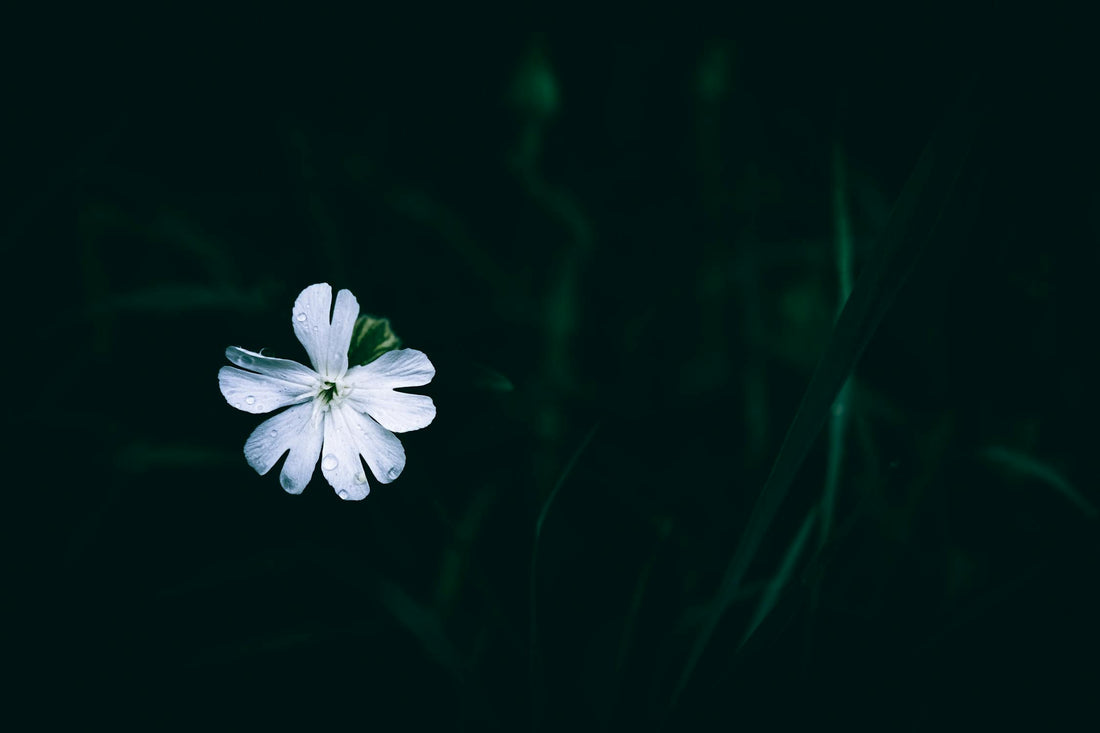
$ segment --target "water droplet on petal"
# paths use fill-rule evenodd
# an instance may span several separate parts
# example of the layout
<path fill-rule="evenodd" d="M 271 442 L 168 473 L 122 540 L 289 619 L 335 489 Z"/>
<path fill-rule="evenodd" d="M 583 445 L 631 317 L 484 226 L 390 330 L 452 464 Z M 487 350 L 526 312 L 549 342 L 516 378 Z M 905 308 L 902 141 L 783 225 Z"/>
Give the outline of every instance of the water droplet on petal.
<path fill-rule="evenodd" d="M 296 317 L 296 320 L 300 322 L 304 322 L 307 318 L 307 316 L 303 311 L 302 313 L 298 313 Z"/>
<path fill-rule="evenodd" d="M 252 405 L 255 404 L 256 400 L 255 396 L 250 395 L 245 398 L 245 400 L 248 405 Z"/>
<path fill-rule="evenodd" d="M 395 479 L 399 475 L 400 471 L 399 471 L 398 467 L 395 466 L 390 468 L 387 472 L 387 476 L 391 479 Z"/>
<path fill-rule="evenodd" d="M 367 478 L 364 472 L 361 469 L 355 476 L 355 481 L 361 484 L 367 482 Z"/>
<path fill-rule="evenodd" d="M 334 470 L 337 466 L 339 462 L 336 456 L 332 454 L 328 454 L 330 455 L 325 456 L 322 462 L 322 468 L 327 471 Z"/>
<path fill-rule="evenodd" d="M 341 499 L 346 500 L 348 499 L 348 491 L 342 489 L 338 491 L 338 495 Z"/>

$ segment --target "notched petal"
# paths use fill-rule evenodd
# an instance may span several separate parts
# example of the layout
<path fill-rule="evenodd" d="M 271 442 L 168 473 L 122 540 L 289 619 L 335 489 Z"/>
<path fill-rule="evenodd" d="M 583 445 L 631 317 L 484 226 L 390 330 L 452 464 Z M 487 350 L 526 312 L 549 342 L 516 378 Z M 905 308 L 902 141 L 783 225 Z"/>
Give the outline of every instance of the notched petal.
<path fill-rule="evenodd" d="M 330 326 L 330 314 L 332 299 L 331 286 L 327 283 L 318 283 L 305 288 L 299 295 L 292 310 L 292 323 L 296 336 L 306 350 L 314 369 L 324 377 L 329 376 L 329 356 L 328 349 Z"/>
<path fill-rule="evenodd" d="M 299 438 L 292 446 L 280 475 L 280 484 L 286 492 L 293 494 L 300 494 L 312 478 L 319 456 L 323 440 L 323 423 L 319 423 L 314 420 L 312 403 L 301 407 L 308 408 L 309 413 Z"/>
<path fill-rule="evenodd" d="M 321 463 L 322 473 L 341 499 L 350 500 L 360 500 L 366 497 L 370 490 L 366 474 L 361 461 L 353 428 L 346 421 L 346 410 L 329 411 L 325 425 L 324 443 L 321 453 Z"/>
<path fill-rule="evenodd" d="M 424 353 L 413 349 L 398 349 L 384 353 L 372 362 L 349 369 L 345 380 L 357 388 L 375 390 L 419 386 L 429 383 L 435 375 L 435 367 Z"/>
<path fill-rule="evenodd" d="M 431 424 L 436 414 L 436 408 L 430 396 L 398 392 L 386 389 L 376 390 L 356 390 L 349 398 L 349 402 L 358 410 L 366 413 L 386 429 L 398 433 L 421 429 Z"/>
<path fill-rule="evenodd" d="M 237 366 L 263 375 L 311 386 L 319 382 L 319 375 L 311 369 L 295 361 L 265 356 L 239 347 L 232 346 L 227 348 L 225 353 L 228 360 Z"/>
<path fill-rule="evenodd" d="M 341 376 L 347 371 L 348 363 L 348 357 L 352 335 L 359 311 L 359 305 L 355 297 L 350 291 L 343 289 L 338 292 L 332 318 L 328 342 L 328 366 L 332 376 Z"/>
<path fill-rule="evenodd" d="M 308 428 L 313 406 L 309 404 L 301 404 L 290 408 L 261 423 L 251 434 L 245 444 L 244 451 L 247 462 L 261 475 L 265 475 L 286 452 L 309 437 L 303 434 Z"/>
<path fill-rule="evenodd" d="M 340 411 L 349 426 L 349 433 L 353 436 L 358 451 L 363 457 L 375 478 L 381 483 L 387 484 L 399 477 L 405 467 L 406 455 L 402 444 L 396 436 L 369 416 L 345 408 Z"/>
<path fill-rule="evenodd" d="M 313 391 L 301 384 L 250 372 L 229 366 L 219 369 L 219 387 L 224 397 L 230 405 L 243 411 L 255 414 L 262 414 L 280 408 L 312 399 Z"/>

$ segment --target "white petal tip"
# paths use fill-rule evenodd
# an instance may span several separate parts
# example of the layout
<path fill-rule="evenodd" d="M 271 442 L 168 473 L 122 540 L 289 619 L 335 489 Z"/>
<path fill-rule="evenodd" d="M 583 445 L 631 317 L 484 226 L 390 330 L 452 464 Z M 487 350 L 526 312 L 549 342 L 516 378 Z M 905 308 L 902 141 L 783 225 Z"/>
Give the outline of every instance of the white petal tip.
<path fill-rule="evenodd" d="M 403 471 L 403 466 L 393 466 L 376 476 L 377 480 L 381 483 L 386 484 L 390 483 L 398 478 Z"/>
<path fill-rule="evenodd" d="M 305 484 L 299 484 L 292 478 L 283 473 L 280 477 L 280 484 L 286 492 L 294 495 L 301 494 L 305 487 Z"/>

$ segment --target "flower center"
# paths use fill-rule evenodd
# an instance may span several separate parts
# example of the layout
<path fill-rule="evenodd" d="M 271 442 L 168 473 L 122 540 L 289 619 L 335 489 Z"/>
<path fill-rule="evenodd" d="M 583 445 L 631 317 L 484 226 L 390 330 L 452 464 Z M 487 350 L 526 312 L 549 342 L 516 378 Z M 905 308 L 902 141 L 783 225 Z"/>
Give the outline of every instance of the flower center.
<path fill-rule="evenodd" d="M 325 380 L 322 384 L 317 399 L 322 405 L 327 406 L 334 403 L 337 404 L 345 398 L 350 390 L 338 381 L 332 380 Z"/>
<path fill-rule="evenodd" d="M 324 379 L 319 385 L 313 401 L 312 420 L 315 425 L 319 425 L 322 415 L 331 409 L 340 405 L 352 392 L 353 388 L 339 379 L 332 380 Z"/>

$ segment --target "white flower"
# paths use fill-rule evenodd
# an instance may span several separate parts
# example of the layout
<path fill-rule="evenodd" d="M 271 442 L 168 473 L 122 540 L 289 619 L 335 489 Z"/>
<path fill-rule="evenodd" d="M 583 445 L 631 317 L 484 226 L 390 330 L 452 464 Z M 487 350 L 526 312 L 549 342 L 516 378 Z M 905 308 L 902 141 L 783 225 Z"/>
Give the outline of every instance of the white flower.
<path fill-rule="evenodd" d="M 398 388 L 427 385 L 436 371 L 424 352 L 408 349 L 391 350 L 365 365 L 348 368 L 348 352 L 360 305 L 348 290 L 339 290 L 330 323 L 331 287 L 327 282 L 308 286 L 296 299 L 291 322 L 312 363 L 313 370 L 294 361 L 269 357 L 237 347 L 228 347 L 226 357 L 239 368 L 224 366 L 219 371 L 220 390 L 232 407 L 251 413 L 267 413 L 283 407 L 289 408 L 262 423 L 247 440 L 244 449 L 247 461 L 261 476 L 267 473 L 286 451 L 290 451 L 279 476 L 282 487 L 291 494 L 301 493 L 309 481 L 320 456 L 323 475 L 342 499 L 361 500 L 370 493 L 360 456 L 380 483 L 389 483 L 399 476 L 405 465 L 405 450 L 395 434 L 427 427 L 435 417 L 436 409 L 431 397 L 394 391 Z"/>

